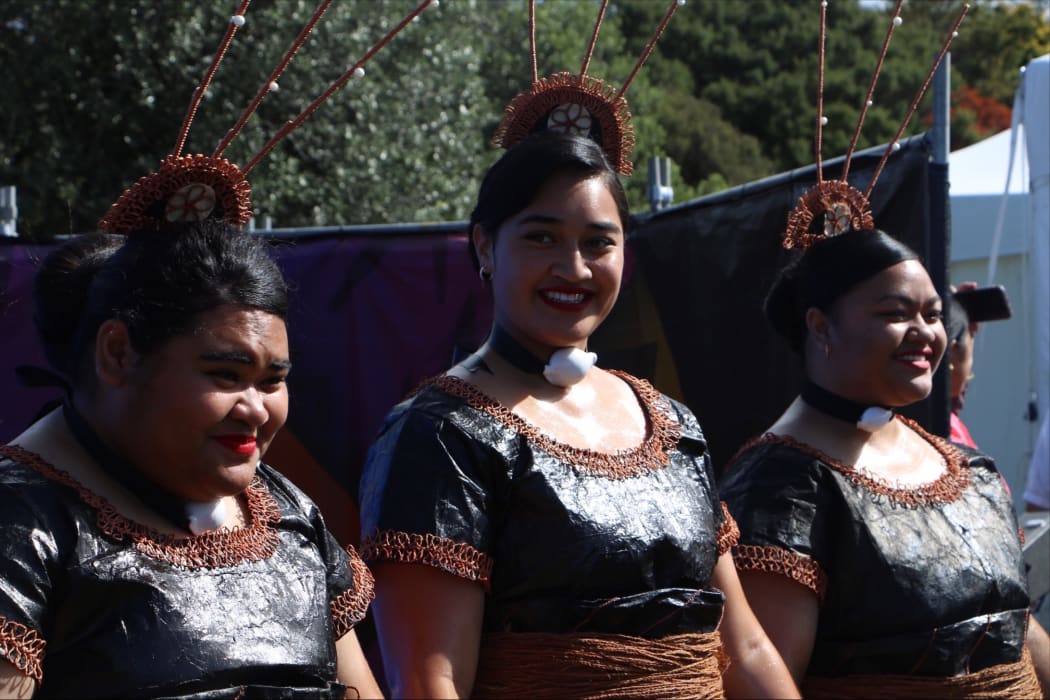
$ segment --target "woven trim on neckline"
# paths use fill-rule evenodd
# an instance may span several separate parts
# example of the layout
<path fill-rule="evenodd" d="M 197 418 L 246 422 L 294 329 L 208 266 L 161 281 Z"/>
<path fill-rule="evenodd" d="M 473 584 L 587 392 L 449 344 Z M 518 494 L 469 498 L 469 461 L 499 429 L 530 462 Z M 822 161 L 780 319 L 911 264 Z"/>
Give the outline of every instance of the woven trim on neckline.
<path fill-rule="evenodd" d="M 723 520 L 717 532 L 716 538 L 719 556 L 724 554 L 737 544 L 740 536 L 740 531 L 737 523 L 730 513 L 728 507 L 724 501 L 720 502 L 723 514 Z"/>
<path fill-rule="evenodd" d="M 375 597 L 375 590 L 374 579 L 369 569 L 352 546 L 347 546 L 346 550 L 352 575 L 352 588 L 345 591 L 331 601 L 330 606 L 334 629 L 335 639 L 339 639 L 347 633 L 366 616 L 368 607 Z"/>
<path fill-rule="evenodd" d="M 244 493 L 247 504 L 250 523 L 247 527 L 222 528 L 186 538 L 158 532 L 119 513 L 110 502 L 85 487 L 68 473 L 54 467 L 37 454 L 17 446 L 0 446 L 0 456 L 25 464 L 47 478 L 74 489 L 85 503 L 97 512 L 96 524 L 104 534 L 118 541 L 130 540 L 137 551 L 149 557 L 180 567 L 191 569 L 204 569 L 234 566 L 247 561 L 257 561 L 269 558 L 276 552 L 279 541 L 278 532 L 271 526 L 281 522 L 279 504 L 258 476 L 254 478 Z"/>
<path fill-rule="evenodd" d="M 377 530 L 364 539 L 359 549 L 361 558 L 368 562 L 389 562 L 425 564 L 468 580 L 480 582 L 487 592 L 490 588 L 490 578 L 494 562 L 491 556 L 474 548 L 470 544 L 456 542 L 451 539 L 430 534 L 419 534 L 393 530 Z"/>
<path fill-rule="evenodd" d="M 669 454 L 678 443 L 681 436 L 681 427 L 674 417 L 671 405 L 649 382 L 619 371 L 608 371 L 625 381 L 637 397 L 646 416 L 646 437 L 638 447 L 608 453 L 577 447 L 552 439 L 544 431 L 525 420 L 468 382 L 453 376 L 444 375 L 425 382 L 421 388 L 433 387 L 463 400 L 474 409 L 483 411 L 526 438 L 529 442 L 582 473 L 618 480 L 634 477 L 660 469 L 670 463 Z"/>
<path fill-rule="evenodd" d="M 5 658 L 15 667 L 38 682 L 42 683 L 42 663 L 46 649 L 46 641 L 39 636 L 36 630 L 0 615 L 0 658 Z"/>
<path fill-rule="evenodd" d="M 968 462 L 966 456 L 951 443 L 927 432 L 918 423 L 898 414 L 897 418 L 921 437 L 939 453 L 945 464 L 945 471 L 935 481 L 915 486 L 896 486 L 883 480 L 874 478 L 833 458 L 817 448 L 788 436 L 767 433 L 751 440 L 738 452 L 738 456 L 749 448 L 769 444 L 781 444 L 795 449 L 816 458 L 854 483 L 872 492 L 887 497 L 892 503 L 908 506 L 928 506 L 953 502 L 959 499 L 963 491 L 971 485 L 971 475 L 969 469 L 964 467 Z"/>
<path fill-rule="evenodd" d="M 737 569 L 743 571 L 755 571 L 780 574 L 812 590 L 817 596 L 820 603 L 824 603 L 827 587 L 827 577 L 817 561 L 813 558 L 782 547 L 768 545 L 764 546 L 737 544 L 732 549 L 734 563 Z"/>

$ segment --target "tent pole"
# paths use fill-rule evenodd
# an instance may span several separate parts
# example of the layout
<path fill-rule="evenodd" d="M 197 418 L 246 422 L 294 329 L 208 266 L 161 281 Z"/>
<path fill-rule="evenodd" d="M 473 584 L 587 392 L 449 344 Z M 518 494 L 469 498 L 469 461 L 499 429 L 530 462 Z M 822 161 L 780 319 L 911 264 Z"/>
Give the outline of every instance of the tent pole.
<path fill-rule="evenodd" d="M 951 234 L 948 161 L 950 149 L 950 76 L 951 54 L 947 52 L 935 75 L 933 86 L 933 126 L 930 135 L 932 142 L 932 158 L 929 170 L 929 222 L 926 255 L 926 264 L 935 287 L 945 298 L 948 293 Z M 950 431 L 950 380 L 947 361 L 942 360 L 935 377 L 930 399 L 929 429 L 936 434 L 947 437 Z"/>

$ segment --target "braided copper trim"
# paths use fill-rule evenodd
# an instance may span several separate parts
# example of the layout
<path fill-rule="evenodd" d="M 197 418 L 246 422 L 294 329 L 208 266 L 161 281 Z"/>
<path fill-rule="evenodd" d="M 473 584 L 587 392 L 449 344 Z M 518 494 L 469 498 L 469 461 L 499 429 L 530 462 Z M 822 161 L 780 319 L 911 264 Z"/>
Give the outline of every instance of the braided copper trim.
<path fill-rule="evenodd" d="M 270 526 L 280 523 L 281 517 L 278 503 L 257 475 L 245 491 L 250 523 L 247 527 L 222 528 L 186 538 L 157 532 L 120 514 L 107 500 L 87 489 L 69 474 L 52 466 L 40 456 L 21 447 L 0 445 L 0 456 L 26 464 L 45 477 L 75 490 L 83 501 L 97 512 L 96 524 L 104 534 L 117 541 L 130 540 L 136 550 L 147 556 L 180 567 L 191 569 L 217 568 L 234 566 L 246 561 L 257 561 L 269 558 L 276 552 L 279 541 L 278 532 Z"/>
<path fill-rule="evenodd" d="M 824 602 L 827 589 L 827 577 L 817 561 L 811 557 L 777 546 L 762 546 L 738 544 L 733 547 L 732 552 L 736 569 L 743 571 L 756 571 L 780 574 L 812 590 L 817 596 L 820 603 Z"/>
<path fill-rule="evenodd" d="M 346 551 L 349 558 L 349 564 L 352 574 L 353 588 L 345 591 L 330 603 L 335 638 L 339 639 L 347 633 L 366 616 L 367 610 L 370 604 L 375 597 L 375 589 L 374 578 L 367 566 L 352 546 L 347 546 Z"/>
<path fill-rule="evenodd" d="M 629 159 L 635 144 L 635 137 L 627 102 L 623 97 L 616 97 L 615 89 L 598 78 L 574 75 L 568 72 L 559 72 L 534 82 L 531 88 L 520 93 L 509 103 L 493 137 L 493 145 L 508 148 L 531 134 L 536 123 L 559 104 L 574 103 L 585 107 L 599 122 L 603 149 L 612 167 L 624 176 L 633 173 L 633 164 Z"/>
<path fill-rule="evenodd" d="M 801 196 L 795 209 L 790 212 L 782 243 L 785 250 L 797 247 L 803 250 L 820 240 L 852 230 L 857 231 L 873 229 L 874 225 L 869 203 L 863 194 L 842 180 L 820 182 Z M 844 206 L 848 214 L 848 226 L 844 225 L 838 226 L 834 232 L 810 233 L 810 227 L 815 217 L 833 212 L 836 205 Z"/>
<path fill-rule="evenodd" d="M 669 453 L 677 445 L 681 435 L 681 427 L 673 416 L 669 402 L 648 382 L 623 372 L 609 371 L 624 380 L 636 394 L 646 414 L 647 436 L 639 447 L 608 453 L 576 447 L 557 441 L 466 381 L 447 375 L 434 378 L 423 383 L 420 388 L 431 386 L 463 400 L 473 408 L 487 413 L 552 456 L 570 465 L 578 472 L 618 480 L 634 477 L 659 469 L 670 463 Z"/>
<path fill-rule="evenodd" d="M 898 414 L 896 418 L 904 423 L 932 446 L 941 455 L 947 469 L 933 482 L 916 486 L 896 486 L 870 476 L 831 457 L 819 449 L 790 437 L 767 433 L 748 441 L 731 461 L 729 469 L 741 454 L 753 447 L 769 444 L 779 444 L 787 446 L 818 459 L 856 484 L 887 498 L 894 504 L 912 507 L 950 503 L 959 499 L 962 493 L 971 484 L 971 475 L 968 468 L 963 467 L 969 463 L 966 456 L 951 443 L 927 432 L 915 422 Z"/>
<path fill-rule="evenodd" d="M 5 658 L 18 669 L 38 682 L 42 683 L 42 669 L 41 665 L 46 649 L 46 641 L 39 636 L 37 631 L 0 615 L 0 656 Z"/>
<path fill-rule="evenodd" d="M 389 562 L 425 564 L 471 581 L 479 581 L 488 590 L 494 561 L 491 556 L 469 545 L 431 534 L 416 534 L 399 531 L 378 529 L 364 539 L 359 549 L 361 558 L 369 562 Z"/>
<path fill-rule="evenodd" d="M 737 523 L 730 513 L 726 504 L 723 500 L 721 503 L 724 519 L 720 526 L 716 536 L 719 556 L 724 554 L 739 543 L 740 531 Z"/>
<path fill-rule="evenodd" d="M 166 223 L 162 215 L 158 219 L 157 208 L 162 209 L 169 198 L 186 185 L 198 183 L 209 186 L 215 191 L 223 220 L 238 228 L 244 226 L 252 216 L 250 197 L 251 187 L 237 166 L 225 159 L 196 154 L 187 156 L 167 156 L 156 172 L 144 176 L 124 192 L 97 225 L 101 232 L 126 235 L 143 228 L 154 227 Z"/>

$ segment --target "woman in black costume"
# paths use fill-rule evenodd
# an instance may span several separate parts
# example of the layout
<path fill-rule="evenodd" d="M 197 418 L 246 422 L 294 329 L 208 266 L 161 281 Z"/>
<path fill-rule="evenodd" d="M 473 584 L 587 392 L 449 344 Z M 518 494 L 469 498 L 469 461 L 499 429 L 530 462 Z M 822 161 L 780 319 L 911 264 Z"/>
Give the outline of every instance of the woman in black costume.
<path fill-rule="evenodd" d="M 768 296 L 765 313 L 774 326 L 803 357 L 806 380 L 802 393 L 766 433 L 746 446 L 728 468 L 720 489 L 742 532 L 733 556 L 749 601 L 806 696 L 852 697 L 1020 697 L 1040 693 L 1031 658 L 1046 694 L 1050 657 L 1046 634 L 1029 614 L 1025 571 L 1013 505 L 990 458 L 932 435 L 893 411 L 926 397 L 946 345 L 941 299 L 916 254 L 881 231 L 860 229 L 816 242 L 781 273 Z"/>
<path fill-rule="evenodd" d="M 472 247 L 482 280 L 492 288 L 496 318 L 488 341 L 476 352 L 393 409 L 370 453 L 361 484 L 363 552 L 377 576 L 376 623 L 392 694 L 415 697 L 706 697 L 722 695 L 719 659 L 722 644 L 730 659 L 724 687 L 729 695 L 788 697 L 797 692 L 742 596 L 728 550 L 735 533 L 714 488 L 705 438 L 691 412 L 638 378 L 593 367 L 586 343 L 615 303 L 621 281 L 628 214 L 623 188 L 599 147 L 589 139 L 546 131 L 514 145 L 486 174 L 471 221 Z"/>
<path fill-rule="evenodd" d="M 211 220 L 137 232 L 127 237 L 96 235 L 76 239 L 47 256 L 35 285 L 36 321 L 48 361 L 68 389 L 64 405 L 40 419 L 0 452 L 0 695 L 20 697 L 342 697 L 346 685 L 369 697 L 380 694 L 351 628 L 364 616 L 372 594 L 372 577 L 354 551 L 345 552 L 326 530 L 316 506 L 294 485 L 260 460 L 287 416 L 289 357 L 285 320 L 288 304 L 285 283 L 262 243 L 222 222 Z"/>

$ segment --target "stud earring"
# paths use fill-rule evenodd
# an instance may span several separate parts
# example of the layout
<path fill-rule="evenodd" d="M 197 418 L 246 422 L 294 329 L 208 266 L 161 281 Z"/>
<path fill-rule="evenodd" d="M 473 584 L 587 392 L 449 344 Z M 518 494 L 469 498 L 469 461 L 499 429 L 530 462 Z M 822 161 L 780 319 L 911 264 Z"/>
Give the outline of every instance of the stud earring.
<path fill-rule="evenodd" d="M 486 282 L 491 281 L 492 277 L 492 272 L 486 267 L 483 266 L 479 268 L 478 274 L 481 281 Z"/>

